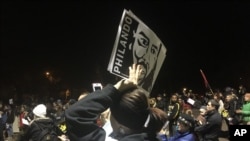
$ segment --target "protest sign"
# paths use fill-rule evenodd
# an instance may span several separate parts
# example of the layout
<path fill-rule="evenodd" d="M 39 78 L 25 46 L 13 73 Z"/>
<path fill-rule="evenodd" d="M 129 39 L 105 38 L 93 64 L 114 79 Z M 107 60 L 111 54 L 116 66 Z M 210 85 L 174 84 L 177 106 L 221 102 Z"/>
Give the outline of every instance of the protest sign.
<path fill-rule="evenodd" d="M 109 72 L 122 78 L 128 78 L 129 72 L 129 68 L 133 63 L 140 64 L 142 67 L 143 73 L 142 71 L 142 76 L 139 81 L 139 86 L 145 90 L 150 93 L 152 89 L 161 67 L 165 59 L 167 50 L 163 43 L 151 29 L 145 24 L 134 14 L 132 12 L 125 9 L 123 12 L 121 20 L 119 26 L 116 38 L 108 67 Z"/>

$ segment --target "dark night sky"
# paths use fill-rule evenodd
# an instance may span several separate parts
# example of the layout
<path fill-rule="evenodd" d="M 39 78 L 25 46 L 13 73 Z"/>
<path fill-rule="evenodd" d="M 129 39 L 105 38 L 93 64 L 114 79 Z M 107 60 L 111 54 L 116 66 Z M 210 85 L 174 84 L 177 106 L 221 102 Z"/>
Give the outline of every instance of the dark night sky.
<path fill-rule="evenodd" d="M 124 8 L 129 9 L 154 31 L 163 42 L 167 48 L 167 56 L 155 85 L 154 89 L 163 90 L 170 92 L 177 91 L 184 86 L 191 88 L 195 92 L 205 92 L 205 87 L 199 69 L 203 70 L 212 88 L 223 88 L 227 86 L 237 87 L 241 82 L 250 89 L 250 7 L 249 2 L 240 3 L 238 2 L 206 2 L 196 1 L 176 2 L 156 0 L 153 2 L 126 2 L 122 1 L 114 2 L 95 2 L 75 1 L 55 3 L 45 1 L 29 2 L 21 1 L 17 2 L 9 1 L 2 2 L 1 9 L 1 70 L 2 84 L 8 80 L 28 74 L 38 76 L 49 70 L 66 82 L 72 87 L 85 87 L 94 81 L 101 80 L 105 84 L 109 82 L 113 83 L 115 78 L 107 71 L 107 67 L 113 46 L 121 16 Z"/>

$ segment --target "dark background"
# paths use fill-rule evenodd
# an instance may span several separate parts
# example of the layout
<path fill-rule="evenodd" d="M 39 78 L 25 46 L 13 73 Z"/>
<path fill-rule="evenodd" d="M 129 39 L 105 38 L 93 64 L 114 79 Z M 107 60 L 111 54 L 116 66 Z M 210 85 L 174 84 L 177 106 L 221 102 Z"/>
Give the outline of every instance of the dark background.
<path fill-rule="evenodd" d="M 229 86 L 237 89 L 240 84 L 246 85 L 249 92 L 250 86 L 250 8 L 249 2 L 242 2 L 183 1 L 168 1 L 158 0 L 145 2 L 143 1 L 103 1 L 99 2 L 95 1 L 72 1 L 62 2 L 40 1 L 3 1 L 1 7 L 1 96 L 9 89 L 23 93 L 32 93 L 44 86 L 47 80 L 45 74 L 46 71 L 50 71 L 57 84 L 60 84 L 62 89 L 91 89 L 91 83 L 96 82 L 101 82 L 104 86 L 108 83 L 114 83 L 119 79 L 107 72 L 107 67 L 115 39 L 122 13 L 124 8 L 129 9 L 154 31 L 163 42 L 167 49 L 166 59 L 163 65 L 158 78 L 154 87 L 153 93 L 160 93 L 165 92 L 169 93 L 180 91 L 183 87 L 187 87 L 197 93 L 205 93 L 206 90 L 200 72 L 201 68 L 205 74 L 210 84 L 213 89 L 223 89 Z M 27 89 L 35 89 L 36 86 L 37 90 L 24 90 Z"/>

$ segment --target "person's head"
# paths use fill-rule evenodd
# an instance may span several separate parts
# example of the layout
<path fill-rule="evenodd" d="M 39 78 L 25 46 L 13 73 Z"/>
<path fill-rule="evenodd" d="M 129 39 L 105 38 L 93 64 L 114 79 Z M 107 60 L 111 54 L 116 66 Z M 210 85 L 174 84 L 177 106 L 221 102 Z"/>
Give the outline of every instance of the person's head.
<path fill-rule="evenodd" d="M 238 96 L 234 93 L 230 94 L 232 95 L 232 99 L 234 100 L 238 100 Z"/>
<path fill-rule="evenodd" d="M 250 100 L 250 93 L 246 93 L 244 96 L 244 101 L 249 102 Z"/>
<path fill-rule="evenodd" d="M 145 93 L 145 91 L 139 88 L 132 88 L 128 90 L 123 92 L 122 92 L 120 100 L 115 101 L 113 102 L 111 108 L 110 106 L 111 115 L 110 119 L 112 128 L 114 133 L 121 136 L 137 132 L 141 132 L 145 129 L 144 125 L 150 129 L 152 124 L 150 123 L 154 120 L 151 119 L 155 116 L 154 115 L 150 107 L 148 102 L 148 98 Z"/>
<path fill-rule="evenodd" d="M 168 117 L 166 112 L 158 108 L 150 108 L 150 119 L 148 120 L 148 124 L 146 121 L 147 126 L 143 125 L 145 126 L 145 131 L 150 135 L 148 136 L 154 137 L 156 133 L 159 133 L 163 127 L 166 121 L 167 121 L 167 117 Z"/>
<path fill-rule="evenodd" d="M 160 94 L 158 94 L 156 98 L 158 101 L 162 100 L 162 95 Z"/>
<path fill-rule="evenodd" d="M 150 73 L 154 73 L 155 68 L 157 64 L 157 59 L 162 46 L 162 43 L 158 41 L 156 36 L 153 36 L 151 31 L 147 30 L 143 30 L 145 27 L 143 25 L 139 24 L 137 30 L 136 32 L 135 30 L 133 37 L 134 37 L 134 41 L 132 47 L 133 53 L 133 57 L 134 63 L 139 64 L 141 65 L 143 70 L 143 74 L 139 82 L 139 84 L 141 84 L 143 80 L 147 78 L 152 77 L 153 80 L 153 75 L 155 75 Z M 158 42 L 154 42 L 155 41 L 156 41 Z"/>
<path fill-rule="evenodd" d="M 193 117 L 187 114 L 182 113 L 182 115 L 181 113 L 177 121 L 177 131 L 180 133 L 192 132 L 194 128 L 195 124 L 195 121 Z"/>
<path fill-rule="evenodd" d="M 212 99 L 208 101 L 207 108 L 207 112 L 214 111 L 214 110 L 218 110 L 219 106 L 219 104 L 217 100 Z"/>
<path fill-rule="evenodd" d="M 219 100 L 220 97 L 219 97 L 217 93 L 213 95 L 213 99 L 218 100 Z"/>
<path fill-rule="evenodd" d="M 200 115 L 205 116 L 207 111 L 207 107 L 205 106 L 201 106 L 199 109 Z"/>
<path fill-rule="evenodd" d="M 231 94 L 227 94 L 225 100 L 227 102 L 231 102 L 229 101 L 233 100 L 233 95 Z"/>
<path fill-rule="evenodd" d="M 33 115 L 34 113 L 35 117 L 43 118 L 46 117 L 47 112 L 47 108 L 44 104 L 40 104 L 36 106 L 35 106 L 33 110 Z"/>
<path fill-rule="evenodd" d="M 22 104 L 20 108 L 21 113 L 22 112 L 27 111 L 27 106 L 23 104 Z"/>
<path fill-rule="evenodd" d="M 170 103 L 174 103 L 178 102 L 178 96 L 175 94 L 174 93 L 171 97 L 170 101 L 172 102 Z"/>
<path fill-rule="evenodd" d="M 219 97 L 217 94 L 214 94 L 213 97 L 213 99 L 217 101 L 219 103 L 221 99 Z"/>
<path fill-rule="evenodd" d="M 183 102 L 184 102 L 182 97 L 180 96 L 178 96 L 178 100 L 179 104 L 183 104 Z"/>
<path fill-rule="evenodd" d="M 154 98 L 149 98 L 149 103 L 150 107 L 154 108 L 155 106 L 156 108 L 156 99 Z"/>

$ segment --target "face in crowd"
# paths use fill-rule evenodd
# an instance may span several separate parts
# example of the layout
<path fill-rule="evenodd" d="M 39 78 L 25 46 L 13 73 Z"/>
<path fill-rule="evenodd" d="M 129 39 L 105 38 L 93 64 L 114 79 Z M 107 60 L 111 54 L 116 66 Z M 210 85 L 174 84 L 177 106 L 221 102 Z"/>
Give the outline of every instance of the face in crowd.
<path fill-rule="evenodd" d="M 249 100 L 250 102 L 250 93 L 246 93 L 244 96 L 244 101 L 248 102 Z"/>
<path fill-rule="evenodd" d="M 233 98 L 232 95 L 227 95 L 225 99 L 226 102 L 230 102 L 232 99 Z"/>
<path fill-rule="evenodd" d="M 174 95 L 171 96 L 171 102 L 175 103 L 178 102 L 178 96 L 174 94 Z"/>
<path fill-rule="evenodd" d="M 203 108 L 199 109 L 200 115 L 205 116 L 206 114 L 206 109 L 201 109 Z"/>
<path fill-rule="evenodd" d="M 154 38 L 149 35 L 151 34 L 147 31 L 143 31 L 143 26 L 139 25 L 136 32 L 135 32 L 133 37 L 134 37 L 135 40 L 133 46 L 133 57 L 134 63 L 139 64 L 142 66 L 142 74 L 140 79 L 139 80 L 139 84 L 146 78 L 147 78 L 152 71 L 154 71 L 154 70 L 156 66 L 157 58 L 161 48 L 161 43 L 154 42 Z"/>
<path fill-rule="evenodd" d="M 218 110 L 219 104 L 216 100 L 213 99 L 209 101 L 207 105 L 207 112 L 209 112 L 213 111 Z"/>

